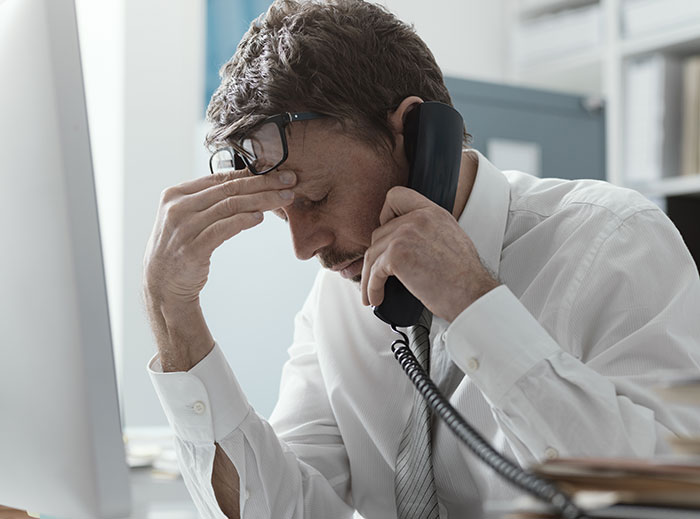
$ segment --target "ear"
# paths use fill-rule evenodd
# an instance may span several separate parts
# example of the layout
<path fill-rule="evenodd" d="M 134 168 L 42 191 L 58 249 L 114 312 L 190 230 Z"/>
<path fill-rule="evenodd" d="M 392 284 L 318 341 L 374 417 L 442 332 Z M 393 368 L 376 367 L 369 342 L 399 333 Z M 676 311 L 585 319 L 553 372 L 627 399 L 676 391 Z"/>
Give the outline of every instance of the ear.
<path fill-rule="evenodd" d="M 394 111 L 389 113 L 388 117 L 389 123 L 395 136 L 398 137 L 402 137 L 404 125 L 405 117 L 411 109 L 415 108 L 416 105 L 424 102 L 420 97 L 414 96 L 410 96 L 405 98 Z"/>

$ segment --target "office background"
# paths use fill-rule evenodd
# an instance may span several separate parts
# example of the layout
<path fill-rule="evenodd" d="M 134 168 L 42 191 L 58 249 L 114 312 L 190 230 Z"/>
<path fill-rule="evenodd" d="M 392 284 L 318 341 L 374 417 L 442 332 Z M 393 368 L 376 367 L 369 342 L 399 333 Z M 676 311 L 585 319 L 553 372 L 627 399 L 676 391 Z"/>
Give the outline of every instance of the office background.
<path fill-rule="evenodd" d="M 117 368 L 125 426 L 132 427 L 162 426 L 166 422 L 144 368 L 156 349 L 141 299 L 141 271 L 144 251 L 154 220 L 161 191 L 166 187 L 207 174 L 207 154 L 202 145 L 206 128 L 202 115 L 217 78 L 214 71 L 229 57 L 250 20 L 266 8 L 267 0 L 124 0 L 106 3 L 77 0 L 86 86 Z M 666 207 L 666 196 L 700 192 L 698 176 L 681 174 L 680 159 L 674 165 L 663 137 L 673 135 L 671 105 L 665 102 L 651 111 L 649 100 L 671 96 L 682 80 L 685 58 L 700 50 L 700 16 L 694 0 L 437 0 L 428 3 L 417 0 L 385 0 L 384 5 L 415 27 L 434 53 L 453 89 L 467 88 L 463 79 L 521 85 L 578 94 L 583 98 L 502 91 L 510 99 L 547 99 L 547 106 L 566 109 L 593 133 L 592 172 L 589 176 L 635 186 Z M 292 334 L 293 315 L 300 308 L 319 266 L 315 260 L 300 262 L 294 257 L 285 224 L 269 216 L 259 229 L 241 234 L 215 251 L 211 274 L 201 298 L 206 318 L 256 410 L 267 417 L 277 397 L 280 372 Z M 475 143 L 502 167 L 529 165 L 536 170 L 544 164 L 540 136 L 529 141 L 512 140 Z M 652 172 L 625 171 L 626 156 L 636 156 L 630 146 L 639 142 L 653 143 L 646 161 L 656 165 Z M 645 20 L 662 16 L 642 10 L 656 3 L 675 4 L 669 11 L 684 13 L 660 28 L 644 26 Z M 633 97 L 625 92 L 627 74 L 664 86 L 660 92 L 638 89 Z M 690 220 L 698 211 L 684 198 L 671 200 L 669 209 L 681 203 Z M 662 127 L 662 135 L 637 134 L 625 130 L 646 126 Z M 465 100 L 476 121 L 484 103 Z M 562 131 L 578 131 L 563 122 Z M 678 178 L 664 179 L 661 170 Z M 471 114 L 463 113 L 469 126 Z M 676 113 L 677 124 L 686 125 Z"/>

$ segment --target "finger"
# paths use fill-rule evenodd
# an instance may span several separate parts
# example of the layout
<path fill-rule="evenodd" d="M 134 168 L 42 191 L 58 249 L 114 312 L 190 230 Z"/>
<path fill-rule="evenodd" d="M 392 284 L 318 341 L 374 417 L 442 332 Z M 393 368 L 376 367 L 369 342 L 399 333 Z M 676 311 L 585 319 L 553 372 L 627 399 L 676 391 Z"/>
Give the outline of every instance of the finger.
<path fill-rule="evenodd" d="M 264 217 L 262 212 L 250 212 L 248 213 L 239 213 L 229 217 L 217 220 L 203 230 L 193 241 L 193 245 L 196 249 L 210 254 L 223 243 L 244 230 L 254 227 L 263 221 Z"/>
<path fill-rule="evenodd" d="M 362 301 L 365 306 L 370 304 L 370 300 L 368 296 L 368 286 L 374 264 L 377 260 L 387 249 L 391 242 L 389 234 L 380 240 L 375 240 L 373 235 L 373 240 L 371 245 L 365 252 L 361 277 L 361 287 Z"/>
<path fill-rule="evenodd" d="M 194 213 L 183 225 L 182 232 L 186 235 L 196 235 L 219 220 L 230 218 L 236 214 L 268 211 L 290 205 L 294 200 L 294 193 L 288 189 L 281 191 L 266 191 L 251 194 L 225 198 L 202 212 Z"/>
<path fill-rule="evenodd" d="M 390 256 L 386 250 L 377 259 L 371 267 L 367 286 L 367 297 L 370 305 L 377 306 L 383 302 L 384 296 L 384 287 L 389 276 L 395 275 L 391 268 L 388 256 Z"/>
<path fill-rule="evenodd" d="M 296 182 L 297 178 L 294 172 L 287 170 L 282 172 L 275 171 L 265 175 L 249 176 L 226 181 L 186 196 L 182 202 L 189 211 L 202 211 L 228 197 L 233 197 L 266 191 L 290 189 Z"/>
<path fill-rule="evenodd" d="M 365 252 L 363 261 L 363 265 L 361 273 L 360 283 L 360 287 L 362 302 L 364 306 L 369 306 L 369 300 L 367 296 L 367 288 L 371 269 L 370 260 L 370 253 L 368 248 Z"/>
<path fill-rule="evenodd" d="M 172 189 L 184 195 L 195 193 L 216 185 L 233 180 L 251 176 L 253 176 L 247 168 L 245 169 L 228 171 L 223 173 L 211 174 L 207 175 L 188 181 L 181 183 L 172 187 Z"/>
<path fill-rule="evenodd" d="M 414 190 L 401 186 L 396 186 L 389 190 L 380 214 L 380 224 L 382 225 L 396 217 L 406 214 L 411 211 L 436 204 L 421 194 Z"/>
<path fill-rule="evenodd" d="M 403 226 L 411 226 L 420 228 L 423 223 L 430 220 L 429 215 L 424 213 L 427 208 L 423 208 L 410 213 L 395 217 L 389 221 L 378 227 L 373 231 L 371 238 L 372 245 L 385 239 L 387 236 L 395 234 Z"/>

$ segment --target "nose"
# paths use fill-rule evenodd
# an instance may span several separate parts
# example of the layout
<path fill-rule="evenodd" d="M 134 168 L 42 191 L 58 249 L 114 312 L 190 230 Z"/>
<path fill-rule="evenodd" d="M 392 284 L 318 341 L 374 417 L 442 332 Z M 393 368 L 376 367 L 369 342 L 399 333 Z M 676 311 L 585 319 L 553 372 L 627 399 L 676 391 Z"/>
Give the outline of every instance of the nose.
<path fill-rule="evenodd" d="M 303 260 L 311 259 L 320 250 L 327 246 L 332 244 L 334 240 L 334 234 L 330 229 L 319 222 L 311 215 L 300 214 L 292 211 L 287 211 L 287 218 L 295 254 L 298 259 Z"/>

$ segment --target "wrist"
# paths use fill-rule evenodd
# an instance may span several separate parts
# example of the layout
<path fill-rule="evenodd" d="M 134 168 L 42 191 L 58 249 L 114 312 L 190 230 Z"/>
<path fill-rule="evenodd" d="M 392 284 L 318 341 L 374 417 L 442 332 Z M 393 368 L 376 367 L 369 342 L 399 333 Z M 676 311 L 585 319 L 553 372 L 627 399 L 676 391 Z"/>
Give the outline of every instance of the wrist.
<path fill-rule="evenodd" d="M 497 280 L 493 279 L 490 275 L 486 275 L 484 278 L 477 282 L 475 286 L 470 289 L 466 294 L 455 306 L 451 316 L 449 316 L 447 320 L 449 323 L 453 322 L 456 318 L 472 304 L 492 290 L 498 287 L 501 283 Z"/>
<path fill-rule="evenodd" d="M 214 340 L 206 323 L 198 298 L 188 302 L 179 301 L 175 302 L 166 302 L 152 298 L 146 297 L 146 304 L 151 323 L 156 336 L 157 347 L 162 367 L 164 372 L 181 371 L 188 371 L 210 353 L 214 346 Z"/>

